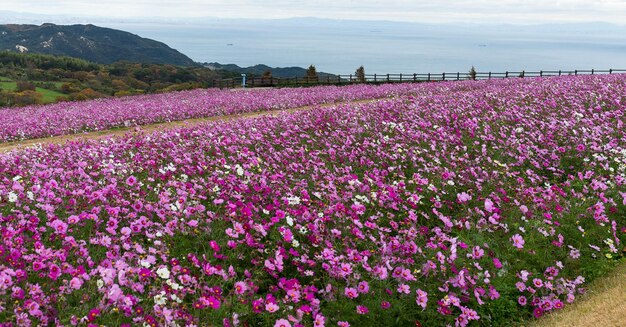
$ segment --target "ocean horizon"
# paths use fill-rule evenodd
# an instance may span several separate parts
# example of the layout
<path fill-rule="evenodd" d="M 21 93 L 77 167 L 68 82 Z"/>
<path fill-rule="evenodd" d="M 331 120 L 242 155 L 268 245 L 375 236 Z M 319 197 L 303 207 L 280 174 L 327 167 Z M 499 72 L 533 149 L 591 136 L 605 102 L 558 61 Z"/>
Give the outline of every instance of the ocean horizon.
<path fill-rule="evenodd" d="M 197 62 L 214 62 L 244 66 L 264 64 L 274 67 L 308 66 L 315 65 L 318 71 L 341 74 L 350 74 L 363 64 L 367 73 L 412 73 L 465 72 L 473 66 L 479 71 L 512 71 L 593 69 L 626 68 L 626 27 L 608 24 L 506 25 L 418 24 L 387 22 L 342 21 L 318 19 L 252 20 L 216 19 L 204 21 L 195 20 L 184 24 L 139 22 L 106 23 L 102 25 L 127 31 L 163 42 L 187 55 Z"/>

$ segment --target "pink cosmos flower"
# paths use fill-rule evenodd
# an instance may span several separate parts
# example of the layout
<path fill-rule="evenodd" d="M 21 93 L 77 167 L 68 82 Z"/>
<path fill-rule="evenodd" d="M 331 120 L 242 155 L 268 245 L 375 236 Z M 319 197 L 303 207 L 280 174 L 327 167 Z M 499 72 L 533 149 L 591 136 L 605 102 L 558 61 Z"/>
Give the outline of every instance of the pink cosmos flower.
<path fill-rule="evenodd" d="M 220 300 L 212 296 L 208 296 L 207 301 L 208 306 L 209 306 L 214 309 L 218 309 L 221 307 L 221 303 Z"/>
<path fill-rule="evenodd" d="M 557 299 L 555 300 L 554 300 L 552 304 L 555 310 L 556 309 L 562 309 L 564 307 L 564 303 L 561 300 Z"/>
<path fill-rule="evenodd" d="M 490 213 L 492 213 L 494 210 L 494 204 L 491 199 L 487 198 L 484 203 L 485 210 Z"/>
<path fill-rule="evenodd" d="M 109 299 L 113 301 L 113 302 L 117 302 L 119 299 L 123 297 L 123 293 L 118 284 L 113 284 L 107 294 Z"/>
<path fill-rule="evenodd" d="M 137 182 L 137 181 L 136 177 L 135 177 L 131 175 L 132 176 L 129 176 L 126 180 L 126 184 L 130 186 L 134 186 Z"/>
<path fill-rule="evenodd" d="M 60 268 L 55 264 L 51 264 L 49 267 L 49 271 L 48 276 L 50 279 L 57 280 L 58 278 L 61 274 L 62 273 Z"/>
<path fill-rule="evenodd" d="M 324 327 L 325 325 L 326 319 L 323 315 L 319 314 L 315 316 L 314 325 L 316 327 Z"/>
<path fill-rule="evenodd" d="M 368 313 L 369 311 L 369 310 L 366 306 L 358 305 L 356 311 L 358 314 L 362 314 L 363 315 Z"/>
<path fill-rule="evenodd" d="M 457 195 L 457 200 L 462 203 L 464 203 L 470 201 L 472 197 L 467 193 L 466 192 L 462 192 L 458 194 Z"/>
<path fill-rule="evenodd" d="M 359 293 L 361 293 L 365 294 L 369 292 L 369 285 L 367 281 L 360 281 L 357 288 Z"/>
<path fill-rule="evenodd" d="M 421 306 L 423 310 L 426 309 L 427 304 L 428 300 L 428 293 L 420 289 L 416 290 L 416 292 L 417 297 L 416 298 L 416 303 L 420 306 Z"/>
<path fill-rule="evenodd" d="M 89 322 L 93 322 L 100 314 L 100 310 L 95 308 L 90 310 L 87 316 Z"/>
<path fill-rule="evenodd" d="M 351 299 L 357 298 L 358 296 L 358 291 L 354 288 L 352 288 L 346 287 L 344 291 L 345 296 Z"/>
<path fill-rule="evenodd" d="M 252 303 L 253 312 L 257 313 L 261 313 L 262 312 L 264 308 L 263 303 L 261 300 L 254 300 Z"/>
<path fill-rule="evenodd" d="M 492 259 L 494 265 L 496 269 L 501 269 L 503 266 L 500 260 L 499 259 L 494 257 L 493 260 Z"/>
<path fill-rule="evenodd" d="M 510 239 L 513 244 L 513 246 L 519 249 L 525 248 L 524 247 L 525 242 L 522 236 L 518 234 L 514 234 Z"/>
<path fill-rule="evenodd" d="M 279 308 L 279 306 L 272 302 L 268 302 L 270 303 L 266 303 L 265 308 L 267 311 L 271 313 L 276 312 Z"/>
<path fill-rule="evenodd" d="M 235 284 L 234 289 L 236 294 L 243 294 L 248 288 L 245 282 L 240 281 L 236 283 Z"/>
<path fill-rule="evenodd" d="M 291 323 L 288 320 L 284 319 L 279 319 L 275 322 L 274 327 L 292 327 Z"/>
<path fill-rule="evenodd" d="M 61 234 L 65 234 L 67 230 L 68 226 L 66 223 L 58 219 L 56 220 L 55 220 L 51 223 L 51 227 L 53 228 L 56 233 Z"/>
<path fill-rule="evenodd" d="M 81 287 L 83 284 L 83 280 L 77 277 L 73 277 L 75 278 L 72 278 L 69 284 L 71 288 L 76 290 L 81 288 Z"/>
<path fill-rule="evenodd" d="M 474 259 L 478 259 L 482 258 L 484 254 L 484 250 L 478 246 L 475 246 L 472 251 L 472 258 Z"/>
<path fill-rule="evenodd" d="M 398 292 L 400 293 L 409 294 L 410 292 L 410 287 L 406 284 L 400 284 L 397 289 Z"/>

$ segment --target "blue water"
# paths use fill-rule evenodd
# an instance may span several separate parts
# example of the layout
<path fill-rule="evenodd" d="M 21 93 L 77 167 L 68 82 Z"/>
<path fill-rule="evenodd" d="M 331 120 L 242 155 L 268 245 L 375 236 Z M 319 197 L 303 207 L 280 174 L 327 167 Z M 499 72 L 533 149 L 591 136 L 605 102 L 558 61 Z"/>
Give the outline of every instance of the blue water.
<path fill-rule="evenodd" d="M 126 30 L 142 36 L 159 40 L 180 51 L 199 62 L 233 63 L 242 66 L 262 64 L 279 67 L 315 65 L 318 71 L 347 74 L 353 73 L 358 66 L 363 65 L 367 73 L 407 73 L 467 71 L 473 65 L 479 71 L 556 70 L 626 68 L 626 27 L 604 24 L 553 25 L 533 26 L 430 25 L 402 23 L 342 21 L 310 19 L 268 20 L 220 20 L 216 19 L 183 23 L 109 23 L 108 26 Z"/>

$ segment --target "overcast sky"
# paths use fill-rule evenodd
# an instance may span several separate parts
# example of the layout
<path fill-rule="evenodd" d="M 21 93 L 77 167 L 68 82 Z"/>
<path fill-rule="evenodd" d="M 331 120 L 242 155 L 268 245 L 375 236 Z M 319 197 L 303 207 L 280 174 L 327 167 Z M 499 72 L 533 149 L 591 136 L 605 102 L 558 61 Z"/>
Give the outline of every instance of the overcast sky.
<path fill-rule="evenodd" d="M 451 0 L 447 1 L 435 0 L 327 0 L 305 1 L 283 0 L 178 0 L 98 0 L 94 1 L 76 0 L 0 0 L 0 10 L 55 15 L 84 16 L 93 16 L 113 18 L 132 17 L 168 17 L 175 18 L 198 17 L 241 18 L 272 18 L 313 17 L 339 19 L 386 20 L 399 21 L 424 22 L 461 22 L 470 21 L 482 23 L 532 23 L 555 22 L 607 22 L 623 24 L 626 19 L 626 0 Z"/>

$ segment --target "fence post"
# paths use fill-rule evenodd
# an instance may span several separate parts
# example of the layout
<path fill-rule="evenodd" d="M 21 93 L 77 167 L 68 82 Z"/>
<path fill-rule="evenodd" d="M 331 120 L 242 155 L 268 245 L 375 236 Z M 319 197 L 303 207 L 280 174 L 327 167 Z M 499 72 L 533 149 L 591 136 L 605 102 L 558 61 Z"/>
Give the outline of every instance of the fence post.
<path fill-rule="evenodd" d="M 390 74 L 387 74 L 387 82 L 390 82 Z"/>
<path fill-rule="evenodd" d="M 575 77 L 577 74 L 578 70 L 573 71 L 575 72 Z"/>
<path fill-rule="evenodd" d="M 612 69 L 609 69 L 609 74 L 612 74 Z"/>
<path fill-rule="evenodd" d="M 560 69 L 559 71 L 559 75 L 560 77 L 562 73 Z"/>
<path fill-rule="evenodd" d="M 509 77 L 509 73 L 507 70 L 505 73 L 505 78 L 508 78 Z"/>
<path fill-rule="evenodd" d="M 488 79 L 491 79 L 492 75 L 492 74 L 490 71 L 488 74 Z"/>
<path fill-rule="evenodd" d="M 445 73 L 446 72 L 442 73 L 442 81 L 445 81 Z"/>
<path fill-rule="evenodd" d="M 377 74 L 374 74 L 374 81 L 376 84 L 377 80 Z"/>
<path fill-rule="evenodd" d="M 523 70 L 521 76 L 523 79 L 525 76 L 525 70 Z"/>
<path fill-rule="evenodd" d="M 540 77 L 543 77 L 543 72 L 544 71 L 540 70 Z"/>
<path fill-rule="evenodd" d="M 457 72 L 457 81 L 461 80 L 460 79 L 460 72 Z"/>
<path fill-rule="evenodd" d="M 402 73 L 400 73 L 400 82 L 402 82 Z"/>
<path fill-rule="evenodd" d="M 591 72 L 592 76 L 594 73 L 594 69 L 592 69 Z"/>
<path fill-rule="evenodd" d="M 428 80 L 430 83 L 431 79 L 431 73 L 428 73 L 427 81 Z"/>
<path fill-rule="evenodd" d="M 414 73 L 413 76 L 413 82 L 416 82 L 416 73 Z"/>

